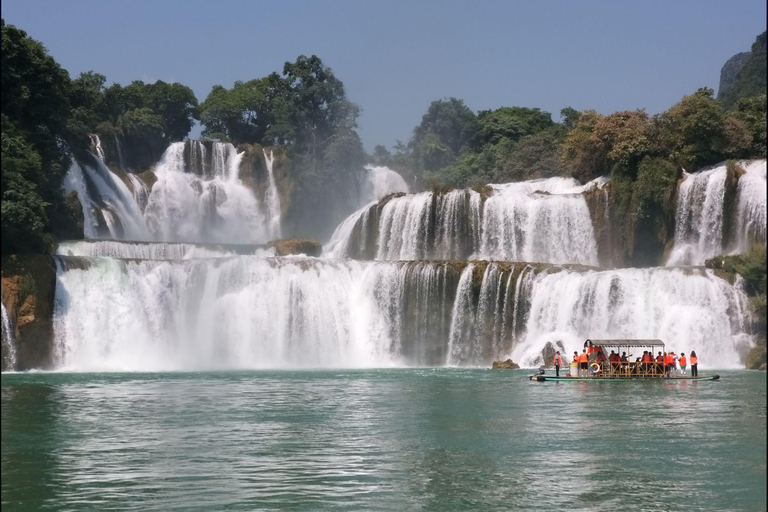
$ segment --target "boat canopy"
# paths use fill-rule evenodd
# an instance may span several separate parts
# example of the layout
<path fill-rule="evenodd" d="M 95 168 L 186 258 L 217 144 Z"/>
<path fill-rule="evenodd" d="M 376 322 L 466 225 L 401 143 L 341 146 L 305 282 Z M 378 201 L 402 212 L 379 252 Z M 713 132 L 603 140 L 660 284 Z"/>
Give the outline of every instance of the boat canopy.
<path fill-rule="evenodd" d="M 665 343 L 659 339 L 591 339 L 586 341 L 593 343 L 591 345 L 606 347 L 664 347 Z"/>

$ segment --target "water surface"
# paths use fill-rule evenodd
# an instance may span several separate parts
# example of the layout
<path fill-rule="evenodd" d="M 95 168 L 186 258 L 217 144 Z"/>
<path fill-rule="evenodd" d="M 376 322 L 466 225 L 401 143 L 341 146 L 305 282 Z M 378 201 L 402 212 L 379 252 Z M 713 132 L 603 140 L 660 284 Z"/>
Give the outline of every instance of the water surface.
<path fill-rule="evenodd" d="M 469 369 L 390 369 L 376 370 L 272 371 L 237 373 L 75 374 L 59 373 L 2 374 L 2 506 L 4 510 L 494 510 L 529 509 L 764 510 L 766 502 L 766 376 L 757 372 L 725 372 L 719 382 L 537 383 L 524 380 L 528 372 Z"/>

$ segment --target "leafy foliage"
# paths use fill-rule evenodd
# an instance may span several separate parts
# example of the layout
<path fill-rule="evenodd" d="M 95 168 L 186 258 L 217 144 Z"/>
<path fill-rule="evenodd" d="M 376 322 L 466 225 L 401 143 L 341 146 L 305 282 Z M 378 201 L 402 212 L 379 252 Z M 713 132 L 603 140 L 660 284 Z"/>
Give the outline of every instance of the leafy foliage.
<path fill-rule="evenodd" d="M 469 149 L 474 145 L 478 127 L 476 115 L 465 105 L 463 101 L 455 98 L 444 100 L 438 100 L 431 103 L 419 124 L 415 128 L 409 145 L 416 164 L 419 168 L 429 171 L 433 171 L 444 168 L 453 163 L 462 151 Z"/>
<path fill-rule="evenodd" d="M 2 72 L 1 76 L 2 103 L 2 253 L 40 251 L 50 248 L 50 238 L 44 234 L 48 224 L 47 207 L 62 201 L 61 182 L 68 167 L 68 155 L 65 142 L 68 137 L 67 128 L 70 108 L 68 98 L 71 83 L 67 72 L 60 67 L 39 42 L 27 37 L 25 32 L 1 21 L 2 39 Z"/>
<path fill-rule="evenodd" d="M 722 105 L 713 98 L 713 89 L 701 88 L 691 95 L 685 97 L 661 116 L 660 121 L 665 150 L 672 158 L 687 168 L 695 168 L 719 162 L 727 158 L 740 158 L 747 154 L 751 140 L 746 124 L 727 114 Z"/>

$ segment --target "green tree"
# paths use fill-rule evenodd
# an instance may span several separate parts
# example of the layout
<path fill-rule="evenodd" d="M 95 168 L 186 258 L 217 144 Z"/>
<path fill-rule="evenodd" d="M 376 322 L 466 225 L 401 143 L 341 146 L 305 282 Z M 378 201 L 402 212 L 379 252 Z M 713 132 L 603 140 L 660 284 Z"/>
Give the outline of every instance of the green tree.
<path fill-rule="evenodd" d="M 560 156 L 563 166 L 576 178 L 584 182 L 605 174 L 611 170 L 605 146 L 594 133 L 595 128 L 602 115 L 593 110 L 586 110 L 580 114 L 573 129 L 569 131 L 561 147 Z"/>
<path fill-rule="evenodd" d="M 99 124 L 104 121 L 103 105 L 106 76 L 90 71 L 81 74 L 78 78 L 72 80 L 69 95 L 70 111 L 67 129 L 71 146 L 76 149 L 89 147 L 89 134 L 95 133 Z"/>
<path fill-rule="evenodd" d="M 376 145 L 373 152 L 372 159 L 375 164 L 382 165 L 386 165 L 390 163 L 392 159 L 392 155 L 388 149 L 382 145 Z"/>
<path fill-rule="evenodd" d="M 748 156 L 754 158 L 766 158 L 766 140 L 767 136 L 766 125 L 766 94 L 762 94 L 754 97 L 740 99 L 736 105 L 733 115 L 737 118 L 744 122 L 751 139 Z"/>
<path fill-rule="evenodd" d="M 26 252 L 44 252 L 50 244 L 44 232 L 47 221 L 45 209 L 48 204 L 40 196 L 36 184 L 42 171 L 41 157 L 29 143 L 20 135 L 11 135 L 12 130 L 8 130 L 10 121 L 3 113 L 2 150 L 2 231 L 2 254 Z"/>
<path fill-rule="evenodd" d="M 565 170 L 562 165 L 558 155 L 560 143 L 558 136 L 553 130 L 545 130 L 535 134 L 524 137 L 516 143 L 506 140 L 501 141 L 496 147 L 497 158 L 494 172 L 493 181 L 498 182 L 520 181 L 529 179 L 542 178 L 562 175 Z"/>
<path fill-rule="evenodd" d="M 537 108 L 511 107 L 502 107 L 498 109 L 482 111 L 477 115 L 478 133 L 478 144 L 497 144 L 504 138 L 515 141 L 527 135 L 532 135 L 549 128 L 554 125 L 550 114 Z"/>
<path fill-rule="evenodd" d="M 475 143 L 477 131 L 477 119 L 474 113 L 465 105 L 463 101 L 455 98 L 444 100 L 438 100 L 431 103 L 419 124 L 414 130 L 410 144 L 415 160 L 416 165 L 423 169 L 433 171 L 451 164 L 463 150 L 471 148 Z"/>
<path fill-rule="evenodd" d="M 562 123 L 567 130 L 571 130 L 575 128 L 577 124 L 579 118 L 582 113 L 570 107 L 565 108 L 561 109 L 560 113 L 563 120 Z"/>
<path fill-rule="evenodd" d="M 745 123 L 734 122 L 735 116 L 729 116 L 721 104 L 713 98 L 713 89 L 701 88 L 691 95 L 687 96 L 659 117 L 660 129 L 667 154 L 673 159 L 689 170 L 716 163 L 728 158 L 741 158 L 748 149 L 745 145 L 748 137 L 745 133 L 748 129 Z"/>
<path fill-rule="evenodd" d="M 50 248 L 50 238 L 45 232 L 49 227 L 47 210 L 63 201 L 61 185 L 69 165 L 70 156 L 67 150 L 70 79 L 68 73 L 58 65 L 43 46 L 12 25 L 6 25 L 4 21 L 0 21 L 2 45 L 2 72 L 0 79 L 2 110 L 2 186 L 3 202 L 2 221 L 3 251 L 42 251 Z"/>

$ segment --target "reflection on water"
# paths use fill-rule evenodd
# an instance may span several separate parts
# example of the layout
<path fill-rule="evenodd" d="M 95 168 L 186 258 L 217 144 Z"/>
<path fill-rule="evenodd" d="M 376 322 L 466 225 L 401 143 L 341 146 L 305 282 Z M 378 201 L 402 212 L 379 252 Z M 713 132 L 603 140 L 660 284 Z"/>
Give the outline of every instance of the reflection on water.
<path fill-rule="evenodd" d="M 2 379 L 2 507 L 6 509 L 141 510 L 407 510 L 614 509 L 685 510 L 762 509 L 766 499 L 766 382 L 764 374 L 733 371 L 718 382 L 680 383 L 533 383 L 524 379 L 525 371 L 505 372 L 450 369 L 394 369 L 386 370 L 178 374 L 3 374 Z"/>

